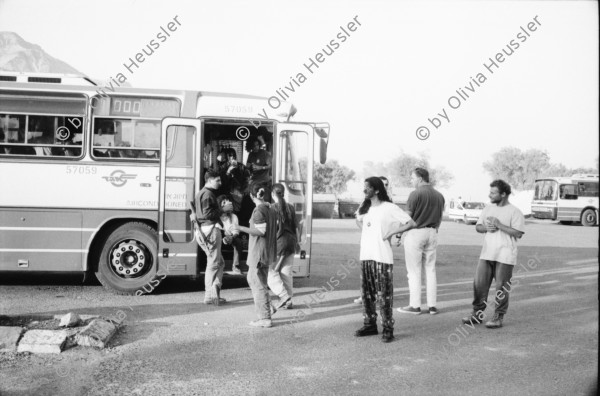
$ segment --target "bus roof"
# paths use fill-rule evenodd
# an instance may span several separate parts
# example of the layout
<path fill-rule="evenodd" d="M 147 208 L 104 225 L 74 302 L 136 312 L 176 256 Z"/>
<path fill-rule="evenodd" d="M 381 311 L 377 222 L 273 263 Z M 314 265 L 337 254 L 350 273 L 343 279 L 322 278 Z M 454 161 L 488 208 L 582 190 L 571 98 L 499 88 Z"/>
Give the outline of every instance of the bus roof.
<path fill-rule="evenodd" d="M 180 99 L 195 97 L 198 106 L 202 105 L 202 110 L 196 109 L 200 116 L 217 117 L 242 118 L 285 121 L 289 120 L 297 111 L 291 102 L 280 101 L 276 109 L 269 105 L 269 98 L 253 95 L 230 93 L 189 90 L 173 90 L 149 88 L 136 88 L 119 86 L 117 81 L 109 82 L 103 86 L 97 84 L 86 76 L 77 75 L 42 73 L 21 73 L 0 71 L 0 89 L 24 92 L 50 92 L 81 93 L 89 96 L 132 95 L 143 95 L 157 97 L 165 96 L 176 97 Z M 206 106 L 207 100 L 215 102 L 210 106 Z M 192 116 L 187 111 L 183 116 Z"/>
<path fill-rule="evenodd" d="M 598 182 L 599 178 L 599 174 L 575 174 L 570 177 L 547 177 L 536 179 L 536 182 L 546 180 L 550 180 L 555 181 L 559 183 L 566 183 L 568 184 L 580 181 L 594 181 Z"/>

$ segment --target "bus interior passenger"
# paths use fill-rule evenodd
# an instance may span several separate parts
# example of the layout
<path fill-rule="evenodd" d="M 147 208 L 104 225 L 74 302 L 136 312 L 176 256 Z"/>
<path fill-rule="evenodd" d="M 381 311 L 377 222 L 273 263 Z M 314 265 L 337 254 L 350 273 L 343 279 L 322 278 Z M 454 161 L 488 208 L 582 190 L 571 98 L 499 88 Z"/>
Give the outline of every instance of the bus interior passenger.
<path fill-rule="evenodd" d="M 204 168 L 216 170 L 221 174 L 222 186 L 218 193 L 227 195 L 234 205 L 234 212 L 238 217 L 241 225 L 247 226 L 253 209 L 254 204 L 249 196 L 248 191 L 252 176 L 252 172 L 246 164 L 252 150 L 249 145 L 250 142 L 258 139 L 266 155 L 271 159 L 273 135 L 272 127 L 261 126 L 257 129 L 251 125 L 245 126 L 250 133 L 247 137 L 239 133 L 239 128 L 244 127 L 236 124 L 206 123 L 205 129 Z M 266 173 L 269 180 L 267 189 L 270 190 L 270 184 L 272 168 L 262 169 Z"/>

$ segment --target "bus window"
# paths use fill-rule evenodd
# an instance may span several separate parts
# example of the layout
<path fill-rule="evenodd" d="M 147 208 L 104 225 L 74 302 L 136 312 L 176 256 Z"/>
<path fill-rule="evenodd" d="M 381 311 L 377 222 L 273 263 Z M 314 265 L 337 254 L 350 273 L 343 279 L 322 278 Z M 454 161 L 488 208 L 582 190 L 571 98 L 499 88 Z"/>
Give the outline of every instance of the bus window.
<path fill-rule="evenodd" d="M 534 200 L 557 200 L 557 182 L 552 180 L 541 180 L 536 182 L 535 189 Z"/>
<path fill-rule="evenodd" d="M 116 158 L 137 161 L 158 161 L 160 146 L 161 119 L 167 116 L 178 116 L 180 105 L 179 101 L 174 99 L 165 99 L 126 97 L 102 97 L 93 99 L 94 107 L 92 153 L 93 158 Z"/>
<path fill-rule="evenodd" d="M 186 126 L 170 126 L 167 135 L 167 163 L 171 167 L 193 167 L 193 161 L 193 129 Z"/>
<path fill-rule="evenodd" d="M 599 193 L 598 182 L 579 182 L 578 184 L 579 196 L 584 197 L 598 197 Z"/>
<path fill-rule="evenodd" d="M 560 198 L 563 199 L 577 199 L 577 196 L 576 185 L 572 184 L 561 184 L 560 187 Z"/>
<path fill-rule="evenodd" d="M 28 155 L 50 157 L 56 156 L 79 157 L 82 153 L 82 136 L 84 117 L 72 117 L 49 115 L 20 115 L 0 114 L 0 141 L 2 149 L 0 155 Z"/>
<path fill-rule="evenodd" d="M 0 144 L 0 154 L 18 154 L 14 151 L 19 147 L 14 145 L 16 143 L 25 143 L 25 120 L 26 116 L 22 115 L 14 115 L 2 114 L 0 117 Z"/>
<path fill-rule="evenodd" d="M 125 119 L 100 118 L 96 118 L 94 122 L 93 151 L 94 156 L 99 157 L 123 158 L 132 159 L 157 159 L 158 155 L 160 140 L 160 121 L 145 121 Z"/>
<path fill-rule="evenodd" d="M 306 133 L 302 132 L 284 132 L 284 139 L 282 139 L 282 154 L 285 160 L 281 162 L 284 166 L 284 177 L 288 190 L 290 194 L 301 195 L 305 195 L 305 188 L 307 173 L 307 161 L 305 156 L 299 158 L 299 153 L 305 153 L 307 147 L 308 137 Z"/>

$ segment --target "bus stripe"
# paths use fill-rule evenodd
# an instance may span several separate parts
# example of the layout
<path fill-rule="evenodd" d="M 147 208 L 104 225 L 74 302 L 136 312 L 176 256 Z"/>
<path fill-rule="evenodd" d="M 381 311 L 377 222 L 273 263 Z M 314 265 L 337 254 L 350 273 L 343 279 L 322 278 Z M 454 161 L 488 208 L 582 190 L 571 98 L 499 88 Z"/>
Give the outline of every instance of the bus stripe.
<path fill-rule="evenodd" d="M 97 230 L 94 228 L 70 228 L 48 227 L 0 227 L 0 230 L 7 231 L 58 231 L 79 232 L 79 231 L 86 232 L 93 232 Z"/>
<path fill-rule="evenodd" d="M 25 252 L 36 253 L 40 252 L 49 253 L 86 253 L 89 251 L 86 249 L 16 249 L 0 248 L 0 252 Z"/>

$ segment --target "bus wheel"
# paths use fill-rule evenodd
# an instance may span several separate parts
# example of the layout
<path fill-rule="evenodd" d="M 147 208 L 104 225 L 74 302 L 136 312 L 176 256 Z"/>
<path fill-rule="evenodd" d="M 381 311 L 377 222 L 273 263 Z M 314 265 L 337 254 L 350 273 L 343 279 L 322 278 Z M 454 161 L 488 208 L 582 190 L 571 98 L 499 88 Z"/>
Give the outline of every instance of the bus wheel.
<path fill-rule="evenodd" d="M 153 290 L 150 282 L 156 274 L 157 260 L 156 254 L 157 248 L 157 235 L 155 230 L 146 224 L 137 222 L 131 222 L 120 226 L 108 236 L 102 249 L 96 273 L 96 277 L 104 287 L 118 294 L 133 295 L 140 289 L 145 295 L 144 290 Z"/>
<path fill-rule="evenodd" d="M 581 220 L 582 225 L 587 226 L 592 226 L 596 225 L 597 219 L 596 212 L 592 209 L 588 209 L 584 211 L 582 215 Z"/>

